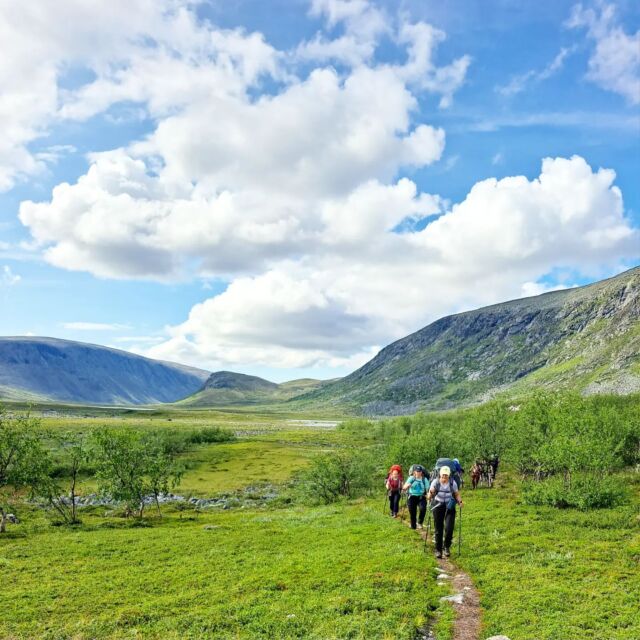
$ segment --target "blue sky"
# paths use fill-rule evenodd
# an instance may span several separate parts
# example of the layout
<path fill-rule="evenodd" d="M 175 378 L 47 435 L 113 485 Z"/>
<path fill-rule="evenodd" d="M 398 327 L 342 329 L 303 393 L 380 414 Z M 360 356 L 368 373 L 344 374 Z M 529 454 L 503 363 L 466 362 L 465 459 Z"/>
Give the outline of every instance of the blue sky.
<path fill-rule="evenodd" d="M 61 3 L 35 2 L 20 8 L 0 2 L 0 32 L 8 54 L 0 64 L 0 109 L 6 132 L 0 147 L 0 335 L 45 335 L 103 344 L 206 368 L 251 372 L 278 381 L 304 376 L 333 377 L 351 372 L 385 345 L 447 314 L 552 289 L 588 283 L 639 264 L 640 242 L 640 11 L 634 2 L 543 3 L 446 1 L 288 0 L 190 3 L 180 1 L 87 3 L 69 0 Z"/>

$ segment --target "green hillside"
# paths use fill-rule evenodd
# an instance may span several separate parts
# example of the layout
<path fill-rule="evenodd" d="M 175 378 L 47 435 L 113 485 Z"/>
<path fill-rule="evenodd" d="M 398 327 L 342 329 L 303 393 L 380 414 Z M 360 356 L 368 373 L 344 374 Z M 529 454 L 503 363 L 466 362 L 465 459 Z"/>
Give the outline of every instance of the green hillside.
<path fill-rule="evenodd" d="M 312 379 L 300 379 L 278 384 L 253 376 L 230 372 L 222 371 L 213 373 L 206 382 L 201 390 L 176 404 L 186 407 L 203 407 L 249 405 L 265 405 L 285 402 L 291 399 L 321 387 L 325 382 Z"/>
<path fill-rule="evenodd" d="M 413 334 L 386 347 L 372 360 L 350 375 L 306 395 L 303 404 L 319 404 L 327 406 L 347 406 L 367 414 L 391 414 L 412 413 L 420 409 L 441 409 L 482 401 L 503 392 L 518 394 L 537 388 L 569 388 L 586 394 L 597 393 L 626 394 L 640 390 L 640 268 L 636 267 L 613 278 L 580 288 L 553 292 L 534 297 L 517 300 L 443 318 Z"/>
<path fill-rule="evenodd" d="M 22 403 L 37 402 L 46 402 L 51 399 L 44 395 L 31 392 L 18 388 L 6 385 L 0 385 L 0 401 L 5 402 L 18 402 Z"/>

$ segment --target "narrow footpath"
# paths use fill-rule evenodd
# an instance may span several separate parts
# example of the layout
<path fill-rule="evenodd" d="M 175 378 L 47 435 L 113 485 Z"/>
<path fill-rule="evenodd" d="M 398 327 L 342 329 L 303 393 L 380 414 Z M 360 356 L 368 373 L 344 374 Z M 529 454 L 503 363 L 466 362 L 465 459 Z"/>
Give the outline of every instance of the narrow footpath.
<path fill-rule="evenodd" d="M 449 559 L 438 560 L 438 565 L 442 573 L 437 576 L 438 582 L 450 581 L 453 595 L 448 597 L 452 603 L 456 615 L 454 626 L 453 640 L 480 640 L 481 628 L 481 614 L 479 594 L 474 585 L 469 575 L 461 570 Z M 421 537 L 426 537 L 426 532 L 422 531 Z"/>
<path fill-rule="evenodd" d="M 451 602 L 455 612 L 453 640 L 481 640 L 481 614 L 479 594 L 474 585 L 469 575 L 457 567 L 451 560 L 443 558 L 437 561 L 440 572 L 436 577 L 438 584 L 450 583 L 453 594 L 442 599 Z M 420 640 L 435 640 L 435 637 L 429 630 L 425 630 Z M 427 537 L 427 530 L 419 530 L 418 532 L 424 541 Z M 434 551 L 430 540 L 427 540 L 427 547 L 429 551 Z M 408 522 L 404 523 L 409 526 Z"/>

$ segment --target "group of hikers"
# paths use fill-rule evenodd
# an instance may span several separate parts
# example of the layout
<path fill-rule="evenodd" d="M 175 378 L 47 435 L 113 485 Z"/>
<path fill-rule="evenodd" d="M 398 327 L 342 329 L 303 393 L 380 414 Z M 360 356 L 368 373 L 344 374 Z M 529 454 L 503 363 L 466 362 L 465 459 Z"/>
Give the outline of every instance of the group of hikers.
<path fill-rule="evenodd" d="M 496 454 L 491 457 L 486 459 L 480 459 L 476 460 L 470 472 L 470 475 L 472 483 L 472 489 L 476 489 L 480 483 L 484 483 L 487 486 L 492 487 L 495 477 L 496 477 L 499 464 L 499 458 Z"/>
<path fill-rule="evenodd" d="M 404 482 L 401 465 L 392 465 L 385 482 L 392 517 L 398 518 L 402 494 L 406 495 L 406 503 L 410 516 L 411 529 L 422 529 L 428 508 L 433 516 L 435 552 L 436 558 L 449 557 L 456 519 L 456 505 L 462 507 L 463 503 L 460 493 L 462 470 L 458 459 L 439 459 L 429 478 L 427 478 L 425 467 L 419 464 L 410 466 L 408 479 Z"/>

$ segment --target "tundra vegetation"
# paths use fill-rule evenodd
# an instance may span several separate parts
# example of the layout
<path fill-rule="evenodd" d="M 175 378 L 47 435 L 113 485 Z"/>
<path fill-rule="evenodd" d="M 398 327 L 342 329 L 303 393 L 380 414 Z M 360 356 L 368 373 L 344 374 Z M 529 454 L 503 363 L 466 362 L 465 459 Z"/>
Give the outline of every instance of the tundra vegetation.
<path fill-rule="evenodd" d="M 438 640 L 450 638 L 452 611 L 439 598 L 449 592 L 434 582 L 435 562 L 414 533 L 383 515 L 385 470 L 393 463 L 430 465 L 440 456 L 457 456 L 467 470 L 476 458 L 500 455 L 500 472 L 494 489 L 465 490 L 463 556 L 454 559 L 471 575 L 480 590 L 486 636 L 501 633 L 525 640 L 559 638 L 626 639 L 640 635 L 640 472 L 640 397 L 597 397 L 540 393 L 517 401 L 495 401 L 470 409 L 381 420 L 347 419 L 338 426 L 297 421 L 294 416 L 259 412 L 193 411 L 121 412 L 114 416 L 96 411 L 40 417 L 19 412 L 0 411 L 0 487 L 3 513 L 18 513 L 21 524 L 9 524 L 0 538 L 0 567 L 11 576 L 0 604 L 0 638 L 236 637 L 241 638 L 414 638 L 420 629 L 432 628 Z M 118 500 L 79 507 L 79 499 L 89 494 Z M 164 501 L 171 490 L 185 500 Z"/>

